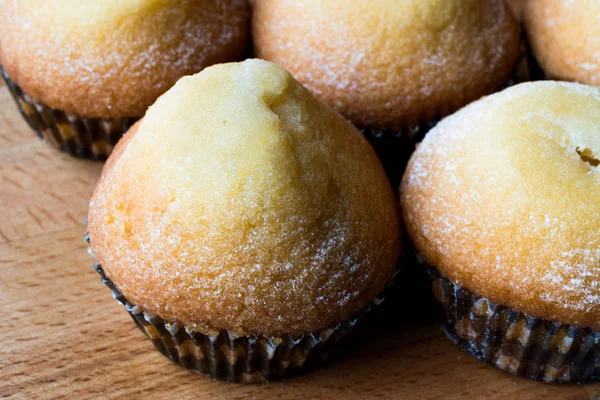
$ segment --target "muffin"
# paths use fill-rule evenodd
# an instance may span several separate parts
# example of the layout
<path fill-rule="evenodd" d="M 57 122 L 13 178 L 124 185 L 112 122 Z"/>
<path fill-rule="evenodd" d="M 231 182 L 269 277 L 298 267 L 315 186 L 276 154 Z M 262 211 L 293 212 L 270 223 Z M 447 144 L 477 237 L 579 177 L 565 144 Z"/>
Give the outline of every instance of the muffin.
<path fill-rule="evenodd" d="M 600 378 L 600 156 L 600 88 L 572 83 L 546 81 L 518 85 L 475 102 L 442 121 L 430 132 L 411 157 L 401 185 L 401 206 L 406 229 L 424 263 L 429 266 L 435 296 L 443 309 L 442 325 L 451 339 L 475 356 L 512 374 L 550 382 L 583 382 Z"/>
<path fill-rule="evenodd" d="M 600 85 L 600 42 L 598 38 L 600 34 L 600 3 L 596 1 L 584 0 L 573 1 L 557 0 L 528 0 L 524 6 L 524 21 L 529 43 L 535 58 L 546 78 L 574 81 L 591 85 Z"/>
<path fill-rule="evenodd" d="M 38 135 L 65 152 L 94 159 L 103 159 L 109 154 L 116 142 L 135 120 L 142 116 L 150 105 L 182 76 L 197 72 L 212 64 L 241 59 L 249 47 L 250 27 L 249 7 L 245 0 L 126 0 L 99 2 L 95 1 L 49 0 L 41 7 L 36 0 L 5 0 L 0 3 L 0 69 L 24 117 Z"/>
<path fill-rule="evenodd" d="M 341 113 L 361 129 L 373 143 L 392 179 L 397 183 L 414 145 L 439 118 L 486 94 L 496 91 L 509 80 L 519 54 L 519 27 L 511 11 L 503 0 L 417 0 L 405 1 L 383 0 L 372 1 L 316 0 L 291 1 L 287 0 L 255 0 L 252 26 L 256 53 L 259 57 L 281 64 L 320 99 Z"/>
<path fill-rule="evenodd" d="M 88 233 L 97 268 L 140 326 L 163 354 L 182 366 L 228 381 L 256 382 L 281 378 L 325 357 L 335 343 L 350 331 L 366 311 L 382 300 L 378 297 L 394 275 L 401 245 L 398 205 L 385 173 L 372 148 L 356 128 L 332 110 L 317 101 L 280 66 L 259 60 L 213 66 L 194 76 L 183 78 L 150 108 L 141 123 L 128 132 L 108 160 L 90 203 Z"/>

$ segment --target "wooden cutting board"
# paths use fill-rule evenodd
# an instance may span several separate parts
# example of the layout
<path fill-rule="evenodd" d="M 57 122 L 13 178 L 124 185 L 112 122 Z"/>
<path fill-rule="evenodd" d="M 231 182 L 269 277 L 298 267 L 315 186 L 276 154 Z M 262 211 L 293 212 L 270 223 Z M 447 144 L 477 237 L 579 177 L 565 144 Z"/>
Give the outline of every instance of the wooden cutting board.
<path fill-rule="evenodd" d="M 0 311 L 2 318 L 0 333 L 0 399 L 135 399 L 139 398 L 166 399 L 195 398 L 220 399 L 258 398 L 279 400 L 311 398 L 326 399 L 517 399 L 600 399 L 600 384 L 569 386 L 548 385 L 512 377 L 480 362 L 458 348 L 431 322 L 426 310 L 417 306 L 421 300 L 407 289 L 412 285 L 399 285 L 396 292 L 342 347 L 339 355 L 320 369 L 281 383 L 248 386 L 218 382 L 181 369 L 156 352 L 149 341 L 136 328 L 122 306 L 115 301 L 92 268 L 92 262 L 83 239 L 88 200 L 101 171 L 101 163 L 75 159 L 57 152 L 38 139 L 21 118 L 6 88 L 0 85 Z"/>

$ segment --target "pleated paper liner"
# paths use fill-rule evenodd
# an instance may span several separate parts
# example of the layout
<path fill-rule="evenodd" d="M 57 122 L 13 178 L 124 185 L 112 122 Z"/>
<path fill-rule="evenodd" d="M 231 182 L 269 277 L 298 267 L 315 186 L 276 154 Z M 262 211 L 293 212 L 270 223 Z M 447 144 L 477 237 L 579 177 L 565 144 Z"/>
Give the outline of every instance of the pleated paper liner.
<path fill-rule="evenodd" d="M 410 128 L 398 129 L 385 128 L 381 129 L 365 128 L 360 128 L 361 132 L 366 138 L 374 149 L 380 160 L 394 189 L 399 187 L 404 171 L 409 160 L 416 147 L 417 143 L 421 141 L 427 132 L 436 125 L 440 118 L 419 124 L 416 124 Z"/>
<path fill-rule="evenodd" d="M 221 330 L 217 336 L 206 335 L 189 329 L 178 322 L 171 323 L 158 317 L 147 314 L 129 302 L 115 286 L 111 280 L 106 277 L 101 266 L 96 262 L 93 268 L 100 274 L 102 282 L 110 288 L 115 299 L 122 303 L 138 327 L 152 342 L 157 350 L 173 362 L 188 370 L 208 375 L 215 379 L 231 382 L 248 383 L 260 383 L 288 378 L 317 366 L 326 359 L 339 341 L 350 334 L 357 324 L 366 314 L 384 301 L 384 296 L 377 296 L 368 306 L 348 320 L 334 324 L 321 330 L 298 336 L 286 335 L 280 338 L 252 337 L 234 337 L 228 330 Z"/>
<path fill-rule="evenodd" d="M 539 381 L 562 383 L 581 383 L 600 380 L 600 333 L 590 328 L 582 328 L 532 317 L 508 307 L 496 304 L 450 281 L 433 268 L 428 266 L 434 296 L 441 306 L 440 322 L 448 337 L 465 350 L 477 358 L 511 374 Z"/>
<path fill-rule="evenodd" d="M 70 114 L 54 109 L 34 100 L 25 93 L 13 82 L 0 65 L 0 72 L 17 105 L 20 112 L 31 128 L 43 139 L 59 150 L 74 156 L 88 158 L 94 160 L 105 160 L 110 154 L 118 140 L 122 137 L 138 118 L 111 119 L 95 118 L 85 118 Z"/>

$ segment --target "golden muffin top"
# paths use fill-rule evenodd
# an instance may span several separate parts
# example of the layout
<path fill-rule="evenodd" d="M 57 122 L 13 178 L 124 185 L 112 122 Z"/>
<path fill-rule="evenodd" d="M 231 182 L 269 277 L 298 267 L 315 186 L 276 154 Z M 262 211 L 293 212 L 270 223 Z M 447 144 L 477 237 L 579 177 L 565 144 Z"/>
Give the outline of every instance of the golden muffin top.
<path fill-rule="evenodd" d="M 125 136 L 109 159 L 89 206 L 89 228 L 92 249 L 107 275 L 130 302 L 169 321 L 177 320 L 199 331 L 212 334 L 221 329 L 230 329 L 237 335 L 263 335 L 271 337 L 313 331 L 345 319 L 367 306 L 389 281 L 395 269 L 400 249 L 399 213 L 392 189 L 376 156 L 364 137 L 348 121 L 317 101 L 281 67 L 258 59 L 237 63 L 217 65 L 178 82 L 151 107 L 141 123 Z"/>
<path fill-rule="evenodd" d="M 245 0 L 108 0 L 104 1 L 80 0 L 45 0 L 42 5 L 38 0 L 7 0 L 0 3 L 0 62 L 11 78 L 30 96 L 54 108 L 85 117 L 117 118 L 142 116 L 149 106 L 181 77 L 198 71 L 209 65 L 241 58 L 246 51 L 249 41 L 249 7 Z"/>
<path fill-rule="evenodd" d="M 518 85 L 473 103 L 447 118 L 430 131 L 411 158 L 401 186 L 401 206 L 408 233 L 427 262 L 450 279 L 484 297 L 539 318 L 586 327 L 600 328 L 600 135 L 600 88 L 577 84 L 546 81 Z"/>
<path fill-rule="evenodd" d="M 253 32 L 256 52 L 262 58 L 280 63 L 321 99 L 361 126 L 403 128 L 447 114 L 476 99 L 497 89 L 508 80 L 519 53 L 519 28 L 511 11 L 503 0 L 358 0 L 350 2 L 346 0 L 256 0 L 253 16 Z"/>
<path fill-rule="evenodd" d="M 593 0 L 528 0 L 525 4 L 524 10 L 525 26 L 532 50 L 539 64 L 550 77 L 594 85 L 600 85 L 600 2 Z"/>

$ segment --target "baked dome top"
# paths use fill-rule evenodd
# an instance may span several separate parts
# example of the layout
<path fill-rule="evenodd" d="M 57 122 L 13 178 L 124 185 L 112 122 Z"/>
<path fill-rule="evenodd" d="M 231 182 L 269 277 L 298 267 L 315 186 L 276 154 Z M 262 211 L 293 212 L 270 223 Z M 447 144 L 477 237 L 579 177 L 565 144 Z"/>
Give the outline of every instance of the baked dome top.
<path fill-rule="evenodd" d="M 525 25 L 532 50 L 539 64 L 549 76 L 558 79 L 569 80 L 592 85 L 600 85 L 600 2 L 593 0 L 579 0 L 575 1 L 555 0 L 527 0 L 524 6 Z"/>
<path fill-rule="evenodd" d="M 361 126 L 403 128 L 447 114 L 480 97 L 496 90 L 509 79 L 519 53 L 519 28 L 511 11 L 503 0 L 357 0 L 349 2 L 345 0 L 256 0 L 253 15 L 253 36 L 258 56 L 281 64 L 314 93 L 316 97 L 332 106 L 352 121 Z"/>
<path fill-rule="evenodd" d="M 407 231 L 425 260 L 454 282 L 496 302 L 540 318 L 587 327 L 600 328 L 600 135 L 600 88 L 571 83 L 546 81 L 518 85 L 473 103 L 447 118 L 430 131 L 411 158 L 401 186 L 401 205 Z"/>
<path fill-rule="evenodd" d="M 107 163 L 90 204 L 88 227 L 93 251 L 108 276 L 129 301 L 169 321 L 177 320 L 206 334 L 229 328 L 238 335 L 259 334 L 277 338 L 284 333 L 299 334 L 319 329 L 348 318 L 370 303 L 384 288 L 392 276 L 400 250 L 400 230 L 397 203 L 383 169 L 368 142 L 348 121 L 317 101 L 280 66 L 260 60 L 248 60 L 242 63 L 222 64 L 181 80 L 152 106 L 140 124 L 127 134 Z"/>
<path fill-rule="evenodd" d="M 182 76 L 194 73 L 212 64 L 240 59 L 244 54 L 250 41 L 249 7 L 245 0 L 45 0 L 42 5 L 38 0 L 6 0 L 0 3 L 0 62 L 11 78 L 30 96 L 56 109 L 86 117 L 120 118 L 142 116 L 150 105 Z"/>

